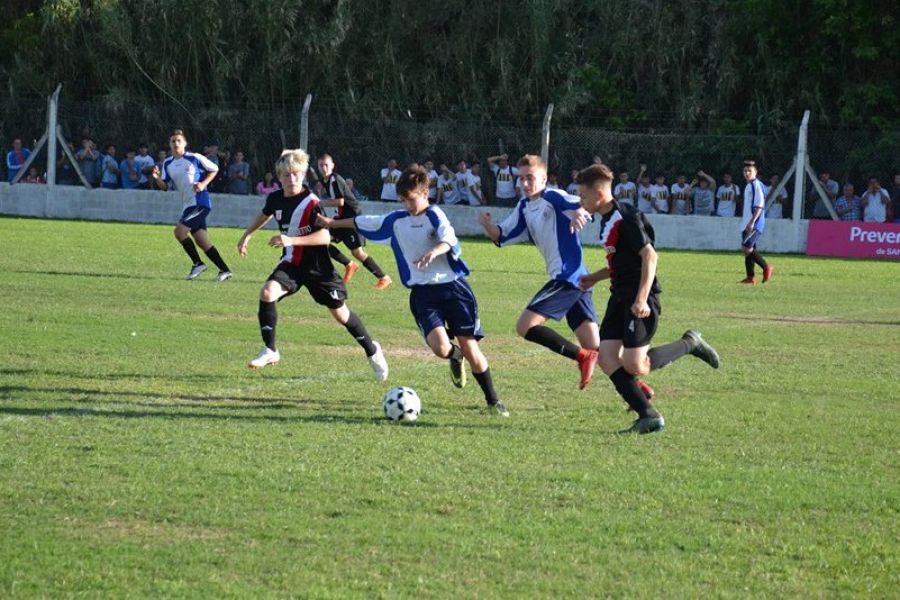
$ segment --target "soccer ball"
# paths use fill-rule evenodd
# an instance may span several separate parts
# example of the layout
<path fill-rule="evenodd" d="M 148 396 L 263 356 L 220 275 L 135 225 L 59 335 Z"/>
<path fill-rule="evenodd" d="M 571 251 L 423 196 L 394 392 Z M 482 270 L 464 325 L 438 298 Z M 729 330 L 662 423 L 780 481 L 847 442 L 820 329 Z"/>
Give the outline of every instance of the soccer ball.
<path fill-rule="evenodd" d="M 418 395 L 413 389 L 403 386 L 399 386 L 391 389 L 385 394 L 383 401 L 383 408 L 386 418 L 395 421 L 415 421 L 418 417 L 421 411 L 421 401 Z"/>

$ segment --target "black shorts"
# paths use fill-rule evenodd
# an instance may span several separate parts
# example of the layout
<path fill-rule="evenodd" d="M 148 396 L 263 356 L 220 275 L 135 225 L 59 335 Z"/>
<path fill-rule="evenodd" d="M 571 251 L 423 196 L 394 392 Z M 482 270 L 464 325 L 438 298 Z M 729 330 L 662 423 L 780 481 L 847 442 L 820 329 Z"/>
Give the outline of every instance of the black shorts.
<path fill-rule="evenodd" d="M 193 233 L 201 229 L 207 229 L 206 218 L 210 212 L 210 208 L 197 205 L 191 206 L 184 209 L 178 223 L 184 225 Z"/>
<path fill-rule="evenodd" d="M 332 243 L 343 242 L 349 249 L 354 250 L 366 244 L 364 240 L 354 229 L 332 229 L 331 231 Z"/>
<path fill-rule="evenodd" d="M 622 340 L 624 348 L 637 348 L 649 345 L 656 330 L 661 309 L 658 296 L 652 294 L 647 300 L 650 310 L 650 315 L 642 319 L 636 318 L 630 310 L 634 300 L 628 301 L 621 300 L 616 296 L 611 294 L 606 311 L 599 329 L 600 340 Z"/>
<path fill-rule="evenodd" d="M 341 277 L 334 273 L 329 276 L 314 277 L 289 264 L 280 263 L 266 281 L 276 281 L 287 293 L 283 298 L 295 294 L 302 286 L 306 286 L 310 294 L 316 303 L 332 309 L 340 308 L 347 299 L 347 290 Z"/>

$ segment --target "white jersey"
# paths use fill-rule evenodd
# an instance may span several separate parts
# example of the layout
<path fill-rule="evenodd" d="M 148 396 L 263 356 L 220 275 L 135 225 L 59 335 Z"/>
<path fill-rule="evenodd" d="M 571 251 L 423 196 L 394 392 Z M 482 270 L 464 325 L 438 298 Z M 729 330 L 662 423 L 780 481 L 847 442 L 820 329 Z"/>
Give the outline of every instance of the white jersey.
<path fill-rule="evenodd" d="M 546 263 L 547 272 L 552 279 L 567 281 L 576 287 L 581 276 L 587 274 L 587 270 L 583 263 L 581 243 L 578 234 L 570 232 L 570 222 L 573 211 L 581 207 L 580 198 L 547 188 L 536 201 L 525 198 L 520 199 L 512 213 L 499 225 L 500 235 L 497 244 L 501 246 L 522 242 L 531 241 L 537 246 Z"/>
<path fill-rule="evenodd" d="M 617 183 L 613 191 L 615 199 L 620 203 L 628 204 L 634 206 L 634 202 L 637 190 L 636 185 L 631 181 L 627 181 L 624 183 Z"/>
<path fill-rule="evenodd" d="M 646 214 L 651 214 L 655 212 L 651 203 L 653 197 L 652 186 L 640 186 L 637 188 L 638 208 L 640 211 Z"/>
<path fill-rule="evenodd" d="M 471 206 L 477 206 L 483 204 L 483 196 L 481 190 L 481 177 L 469 171 L 468 176 L 468 190 Z"/>
<path fill-rule="evenodd" d="M 716 197 L 718 204 L 716 215 L 724 217 L 731 217 L 735 216 L 736 210 L 736 201 L 741 192 L 738 186 L 732 183 L 728 185 L 721 185 L 716 192 Z"/>
<path fill-rule="evenodd" d="M 671 187 L 672 214 L 684 215 L 688 214 L 688 200 L 691 188 L 689 184 L 680 184 L 676 182 Z"/>
<path fill-rule="evenodd" d="M 218 167 L 206 157 L 201 154 L 186 152 L 180 159 L 170 156 L 163 161 L 162 176 L 163 181 L 170 184 L 170 189 L 174 189 L 185 208 L 193 206 L 200 206 L 211 208 L 210 196 L 207 188 L 197 194 L 193 189 L 193 185 L 205 178 L 207 173 L 218 171 Z"/>
<path fill-rule="evenodd" d="M 432 202 L 436 199 L 437 195 L 437 191 L 438 173 L 433 169 L 428 171 L 427 170 L 428 182 L 428 197 Z"/>
<path fill-rule="evenodd" d="M 868 202 L 863 212 L 863 221 L 881 223 L 885 222 L 887 217 L 886 208 L 885 204 L 882 202 L 882 198 L 889 198 L 888 194 L 884 189 L 880 189 L 875 193 L 866 192 L 863 196 L 868 198 Z"/>
<path fill-rule="evenodd" d="M 145 184 L 148 180 L 148 174 L 143 173 L 143 169 L 148 168 L 152 169 L 156 163 L 153 157 L 146 155 L 137 154 L 134 160 L 135 162 L 141 170 L 141 176 L 140 174 L 139 184 Z"/>
<path fill-rule="evenodd" d="M 459 203 L 460 199 L 459 193 L 456 184 L 456 179 L 455 175 L 451 173 L 448 177 L 443 174 L 440 175 L 437 181 L 437 184 L 442 193 L 442 202 L 447 205 L 453 205 Z"/>
<path fill-rule="evenodd" d="M 470 170 L 457 172 L 455 178 L 456 185 L 459 196 L 459 203 L 467 203 L 471 205 L 478 205 L 477 200 L 473 201 L 473 195 L 470 191 Z"/>
<path fill-rule="evenodd" d="M 381 169 L 381 179 L 383 180 L 383 184 L 380 198 L 383 200 L 392 201 L 396 201 L 399 199 L 396 191 L 396 184 L 402 173 L 397 169 L 390 171 L 386 168 Z"/>
<path fill-rule="evenodd" d="M 499 165 L 492 165 L 491 168 L 496 180 L 496 197 L 499 199 L 514 199 L 517 195 L 515 183 L 519 173 L 518 168 L 510 166 L 501 169 Z"/>
<path fill-rule="evenodd" d="M 429 206 L 421 215 L 413 215 L 405 210 L 399 210 L 383 215 L 361 215 L 354 218 L 357 231 L 368 240 L 379 243 L 390 244 L 393 250 L 401 280 L 406 287 L 448 283 L 468 274 L 469 270 L 461 258 L 461 248 L 453 228 L 446 215 L 439 207 Z M 435 258 L 432 263 L 423 269 L 419 269 L 416 265 L 417 261 L 440 242 L 450 245 L 451 251 Z"/>
<path fill-rule="evenodd" d="M 669 188 L 663 184 L 654 184 L 650 186 L 652 196 L 655 198 L 657 209 L 651 212 L 668 214 L 669 210 Z"/>
<path fill-rule="evenodd" d="M 784 218 L 783 209 L 784 203 L 788 198 L 788 192 L 783 187 L 766 212 L 767 218 Z"/>

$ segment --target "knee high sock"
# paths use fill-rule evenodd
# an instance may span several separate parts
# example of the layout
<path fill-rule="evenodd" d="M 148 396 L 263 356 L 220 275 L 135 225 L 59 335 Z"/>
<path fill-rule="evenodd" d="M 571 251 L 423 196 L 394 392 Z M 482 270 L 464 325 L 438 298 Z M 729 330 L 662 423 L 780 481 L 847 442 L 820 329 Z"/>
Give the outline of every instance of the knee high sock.
<path fill-rule="evenodd" d="M 381 278 L 385 276 L 384 272 L 381 268 L 371 256 L 369 256 L 363 261 L 363 265 L 377 278 Z"/>
<path fill-rule="evenodd" d="M 180 242 L 184 250 L 191 259 L 193 264 L 196 265 L 202 263 L 193 240 L 189 237 L 186 238 Z"/>
<path fill-rule="evenodd" d="M 758 250 L 754 249 L 750 256 L 757 265 L 764 269 L 767 267 L 767 263 Z"/>
<path fill-rule="evenodd" d="M 343 254 L 334 244 L 329 244 L 328 250 L 330 257 L 345 266 L 350 264 L 350 259 Z"/>
<path fill-rule="evenodd" d="M 638 414 L 640 418 L 649 417 L 655 417 L 659 416 L 658 411 L 650 404 L 641 388 L 638 386 L 637 379 L 621 367 L 609 376 L 616 389 L 630 407 Z"/>
<path fill-rule="evenodd" d="M 489 368 L 481 373 L 472 373 L 484 393 L 487 404 L 493 405 L 500 401 L 493 386 L 492 376 Z"/>
<path fill-rule="evenodd" d="M 451 349 L 449 354 L 445 358 L 459 361 L 463 360 L 464 356 L 459 346 L 451 342 Z"/>
<path fill-rule="evenodd" d="M 215 246 L 211 246 L 207 249 L 203 251 L 209 258 L 217 267 L 221 271 L 231 271 L 227 265 L 222 258 Z"/>
<path fill-rule="evenodd" d="M 754 261 L 752 255 L 746 255 L 745 258 L 745 266 L 747 277 L 754 277 L 755 273 L 754 272 Z"/>
<path fill-rule="evenodd" d="M 648 353 L 651 365 L 651 371 L 662 368 L 689 353 L 691 349 L 691 345 L 686 339 L 679 339 L 677 341 L 650 349 Z"/>
<path fill-rule="evenodd" d="M 577 359 L 580 349 L 580 347 L 563 337 L 553 329 L 543 325 L 537 325 L 532 327 L 526 332 L 525 339 L 543 346 L 555 352 L 573 360 Z"/>
<path fill-rule="evenodd" d="M 347 330 L 365 351 L 367 357 L 370 357 L 376 353 L 376 348 L 363 323 L 355 313 L 350 312 L 350 316 L 344 325 Z"/>
<path fill-rule="evenodd" d="M 276 336 L 275 330 L 277 322 L 277 315 L 276 302 L 265 302 L 260 299 L 259 306 L 258 317 L 260 326 L 260 330 L 262 338 L 266 347 L 274 351 L 276 350 L 275 340 Z"/>

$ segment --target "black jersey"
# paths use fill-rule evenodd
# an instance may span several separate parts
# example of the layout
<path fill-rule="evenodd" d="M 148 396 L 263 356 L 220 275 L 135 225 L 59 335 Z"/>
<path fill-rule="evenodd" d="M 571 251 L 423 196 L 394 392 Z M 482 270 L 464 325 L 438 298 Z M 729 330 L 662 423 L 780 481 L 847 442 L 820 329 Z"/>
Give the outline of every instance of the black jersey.
<path fill-rule="evenodd" d="M 300 194 L 285 198 L 283 189 L 270 193 L 262 210 L 263 214 L 274 217 L 282 234 L 292 237 L 299 237 L 309 235 L 321 229 L 316 223 L 316 217 L 323 212 L 318 197 L 304 187 Z M 303 273 L 317 277 L 330 275 L 335 272 L 326 245 L 320 246 L 291 246 L 283 249 L 281 263 L 293 266 Z"/>
<path fill-rule="evenodd" d="M 328 179 L 323 182 L 327 197 L 332 199 L 339 198 L 343 198 L 344 202 L 343 206 L 337 208 L 336 218 L 340 219 L 347 218 L 352 218 L 362 213 L 361 212 L 358 201 L 353 193 L 348 187 L 344 178 L 334 172 Z"/>
<path fill-rule="evenodd" d="M 614 200 L 614 209 L 602 217 L 600 225 L 600 240 L 606 251 L 611 283 L 611 292 L 622 300 L 630 302 L 636 297 L 640 284 L 643 258 L 638 253 L 647 244 L 654 244 L 654 232 L 651 224 L 642 212 L 628 204 L 620 204 Z M 656 294 L 662 291 L 655 276 L 651 288 L 651 294 Z"/>

